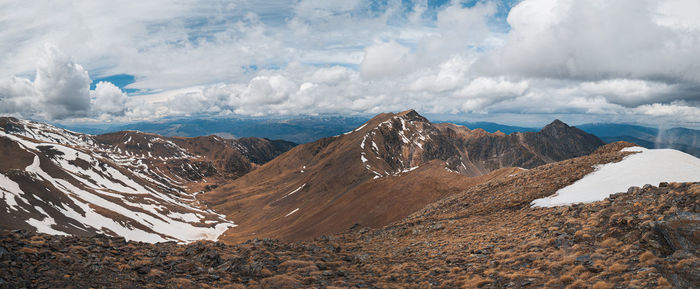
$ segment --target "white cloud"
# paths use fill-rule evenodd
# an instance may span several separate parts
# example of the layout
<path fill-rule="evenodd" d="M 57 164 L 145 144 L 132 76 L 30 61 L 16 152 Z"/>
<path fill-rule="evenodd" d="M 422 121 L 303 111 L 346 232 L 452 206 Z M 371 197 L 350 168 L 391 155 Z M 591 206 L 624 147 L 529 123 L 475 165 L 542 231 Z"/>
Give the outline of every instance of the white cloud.
<path fill-rule="evenodd" d="M 91 82 L 87 72 L 81 65 L 74 63 L 72 59 L 58 50 L 55 46 L 48 44 L 45 47 L 44 53 L 37 63 L 36 74 L 34 82 L 34 86 L 42 96 L 40 100 L 44 105 L 44 109 L 47 115 L 51 119 L 59 119 L 86 115 L 90 107 L 90 101 L 89 86 Z"/>
<path fill-rule="evenodd" d="M 8 80 L 0 81 L 0 113 L 45 120 L 55 120 L 82 117 L 104 113 L 116 115 L 121 115 L 127 108 L 126 103 L 127 95 L 111 83 L 107 82 L 99 82 L 94 91 L 89 90 L 91 81 L 86 70 L 54 46 L 50 44 L 46 44 L 43 52 L 36 65 L 36 70 L 34 81 L 25 78 L 13 76 Z"/>
<path fill-rule="evenodd" d="M 401 45 L 394 41 L 377 44 L 367 47 L 360 67 L 362 77 L 369 80 L 397 76 L 411 72 L 414 61 L 409 48 Z"/>
<path fill-rule="evenodd" d="M 696 55 L 700 47 L 700 26 L 696 16 L 697 1 L 691 0 L 558 0 L 522 0 L 507 16 L 510 31 L 494 23 L 504 4 L 497 1 L 481 1 L 470 7 L 456 1 L 435 9 L 422 0 L 409 8 L 399 1 L 372 3 L 361 1 L 319 1 L 213 2 L 155 0 L 151 1 L 79 1 L 68 4 L 49 1 L 7 1 L 0 3 L 0 10 L 13 12 L 0 15 L 0 23 L 15 23 L 0 33 L 0 86 L 0 113 L 47 119 L 84 117 L 128 121 L 179 115 L 277 115 L 335 113 L 372 113 L 416 108 L 425 113 L 448 114 L 469 113 L 523 115 L 588 114 L 593 118 L 618 120 L 644 118 L 658 113 L 660 119 L 670 119 L 673 113 L 684 122 L 697 127 L 693 114 L 700 103 L 700 59 Z M 120 73 L 136 75 L 136 82 L 127 87 L 144 90 L 128 97 L 114 85 L 103 83 L 90 93 L 87 69 L 96 77 Z M 37 68 L 35 56 L 45 42 L 54 43 L 70 56 L 54 51 L 46 51 Z M 36 68 L 36 80 L 28 79 Z"/>
<path fill-rule="evenodd" d="M 465 87 L 455 93 L 461 98 L 466 100 L 462 106 L 462 111 L 469 112 L 480 112 L 488 107 L 506 100 L 516 98 L 523 95 L 526 91 L 528 87 L 527 81 L 512 82 L 502 78 L 498 79 L 480 77 L 472 81 Z"/>
<path fill-rule="evenodd" d="M 126 104 L 129 97 L 123 91 L 110 82 L 101 81 L 96 84 L 95 90 L 89 92 L 92 100 L 93 110 L 95 113 L 100 114 L 104 113 L 114 115 L 123 115 L 126 110 Z"/>
<path fill-rule="evenodd" d="M 41 112 L 38 108 L 40 94 L 36 89 L 31 81 L 24 78 L 13 77 L 8 80 L 0 80 L 0 113 L 10 115 L 25 117 L 34 117 Z"/>
<path fill-rule="evenodd" d="M 689 106 L 681 102 L 675 102 L 670 104 L 663 104 L 657 103 L 639 106 L 634 111 L 648 116 L 668 118 L 675 121 L 682 120 L 694 122 L 700 122 L 700 108 L 695 106 Z"/>
<path fill-rule="evenodd" d="M 601 81 L 589 82 L 583 82 L 576 88 L 581 90 L 580 93 L 592 96 L 602 96 L 610 102 L 627 106 L 632 106 L 662 101 L 669 99 L 676 90 L 674 86 L 661 82 L 625 79 L 610 79 Z"/>
<path fill-rule="evenodd" d="M 659 25 L 655 19 L 657 12 L 656 1 L 623 0 L 619 1 L 589 0 L 529 0 L 520 3 L 512 9 L 508 17 L 511 30 L 504 46 L 491 52 L 478 63 L 480 70 L 486 73 L 516 75 L 524 77 L 545 77 L 571 79 L 600 80 L 611 78 L 626 78 L 652 80 L 700 82 L 700 58 L 696 56 L 700 41 L 700 32 Z M 692 0 L 683 2 L 691 4 Z"/>

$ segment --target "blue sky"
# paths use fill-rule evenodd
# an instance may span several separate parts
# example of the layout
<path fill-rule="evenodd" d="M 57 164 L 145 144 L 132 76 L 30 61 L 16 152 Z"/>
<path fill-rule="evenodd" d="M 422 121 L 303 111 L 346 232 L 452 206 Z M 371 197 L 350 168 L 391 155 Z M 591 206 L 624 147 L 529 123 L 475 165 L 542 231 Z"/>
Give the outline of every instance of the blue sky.
<path fill-rule="evenodd" d="M 700 50 L 700 22 L 693 11 L 700 11 L 700 2 L 691 0 L 619 0 L 383 1 L 133 1 L 31 1 L 2 1 L 0 9 L 11 12 L 0 17 L 0 114 L 42 120 L 69 122 L 125 122 L 184 116 L 281 116 L 331 114 L 370 114 L 414 108 L 423 113 L 472 120 L 485 119 L 502 123 L 540 125 L 556 117 L 575 123 L 583 120 L 700 127 L 700 60 L 695 53 Z"/>

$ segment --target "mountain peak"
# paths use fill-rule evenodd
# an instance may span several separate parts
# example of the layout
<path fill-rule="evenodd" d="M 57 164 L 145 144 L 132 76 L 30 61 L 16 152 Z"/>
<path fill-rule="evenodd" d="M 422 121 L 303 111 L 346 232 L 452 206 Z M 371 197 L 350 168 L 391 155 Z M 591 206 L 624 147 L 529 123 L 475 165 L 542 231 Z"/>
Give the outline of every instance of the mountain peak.
<path fill-rule="evenodd" d="M 551 122 L 551 123 L 544 127 L 550 126 L 559 127 L 568 127 L 570 126 L 558 119 L 555 119 L 555 120 Z"/>
<path fill-rule="evenodd" d="M 413 109 L 403 111 L 396 113 L 381 113 L 376 115 L 365 124 L 378 124 L 392 119 L 393 118 L 401 118 L 406 121 L 410 121 L 429 122 L 429 120 L 422 116 L 417 112 Z M 361 128 L 365 126 L 363 125 Z"/>
<path fill-rule="evenodd" d="M 410 110 L 403 111 L 396 114 L 396 116 L 400 117 L 404 117 L 406 120 L 419 121 L 429 122 L 428 120 L 413 109 L 408 109 Z"/>
<path fill-rule="evenodd" d="M 563 122 L 558 119 L 556 119 L 547 125 L 542 128 L 541 132 L 552 134 L 557 134 L 565 132 L 572 128 L 570 126 Z"/>

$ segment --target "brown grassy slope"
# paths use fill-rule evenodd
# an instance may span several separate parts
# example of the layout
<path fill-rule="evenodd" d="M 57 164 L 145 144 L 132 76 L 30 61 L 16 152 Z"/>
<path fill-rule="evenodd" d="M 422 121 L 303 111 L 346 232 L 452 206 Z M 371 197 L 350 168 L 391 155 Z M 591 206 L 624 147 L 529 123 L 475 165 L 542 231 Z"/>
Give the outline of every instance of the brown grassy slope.
<path fill-rule="evenodd" d="M 237 230 L 231 230 L 221 238 L 221 240 L 234 243 L 257 237 L 259 238 L 281 236 L 288 240 L 300 240 L 307 239 L 311 236 L 317 236 L 342 232 L 354 226 L 369 227 L 377 228 L 392 222 L 397 221 L 428 204 L 446 196 L 460 192 L 464 188 L 490 180 L 506 176 L 521 170 L 517 168 L 505 168 L 483 176 L 475 177 L 469 177 L 446 171 L 441 161 L 433 161 L 425 166 L 405 174 L 367 181 L 332 200 L 323 206 L 316 207 L 312 205 L 285 217 L 289 212 L 280 212 L 286 214 L 249 226 L 238 225 Z M 303 190 L 287 198 L 293 198 Z M 276 202 L 285 202 L 285 198 Z M 305 197 L 300 194 L 300 199 Z"/>
<path fill-rule="evenodd" d="M 457 195 L 413 215 L 410 219 L 379 229 L 355 229 L 342 234 L 299 243 L 285 243 L 272 240 L 255 240 L 233 246 L 211 242 L 198 242 L 188 245 L 135 243 L 106 237 L 82 238 L 12 233 L 0 234 L 0 268 L 4 273 L 3 280 L 20 287 L 30 287 L 34 284 L 51 287 L 98 287 L 131 288 L 135 287 L 226 288 L 348 287 L 369 288 L 697 288 L 700 283 L 700 239 L 700 183 L 675 183 L 632 189 L 599 202 L 552 208 L 531 208 L 525 204 L 575 180 L 563 178 L 569 173 L 579 174 L 579 170 L 590 170 L 590 164 L 620 160 L 619 149 L 627 143 L 605 146 L 594 155 L 519 173 L 509 183 L 499 179 L 481 185 L 482 191 L 471 190 Z M 507 195 L 516 193 L 523 194 L 516 199 Z"/>
<path fill-rule="evenodd" d="M 491 134 L 479 129 L 471 130 L 465 127 L 448 124 L 433 124 L 412 110 L 394 114 L 380 114 L 353 132 L 298 146 L 248 174 L 201 196 L 201 200 L 239 225 L 225 234 L 223 240 L 236 242 L 255 237 L 272 237 L 287 240 L 301 240 L 342 231 L 356 224 L 376 227 L 389 224 L 434 201 L 484 181 L 510 174 L 501 172 L 491 173 L 500 169 L 515 166 L 532 167 L 556 160 L 587 154 L 602 144 L 599 139 L 556 121 L 537 133 L 505 135 L 501 133 Z M 459 172 L 462 176 L 450 173 L 447 169 Z M 481 177 L 465 180 L 464 176 Z M 416 171 L 407 172 L 419 166 Z"/>

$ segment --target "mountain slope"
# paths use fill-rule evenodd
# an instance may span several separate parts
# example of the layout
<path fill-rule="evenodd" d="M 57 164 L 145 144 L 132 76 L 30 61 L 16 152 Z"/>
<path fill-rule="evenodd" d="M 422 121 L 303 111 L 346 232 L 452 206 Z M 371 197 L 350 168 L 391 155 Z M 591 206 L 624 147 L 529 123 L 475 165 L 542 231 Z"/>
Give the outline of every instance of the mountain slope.
<path fill-rule="evenodd" d="M 28 229 L 55 234 L 89 235 L 100 233 L 149 242 L 172 240 L 190 241 L 200 239 L 216 239 L 224 230 L 235 225 L 222 216 L 201 206 L 193 193 L 222 180 L 241 176 L 259 165 L 251 160 L 263 163 L 288 148 L 291 144 L 260 139 L 250 139 L 239 142 L 216 137 L 184 138 L 168 138 L 137 132 L 121 132 L 95 136 L 76 133 L 44 124 L 9 118 L 0 118 L 0 192 L 2 197 L 0 201 L 0 229 Z"/>
<path fill-rule="evenodd" d="M 438 201 L 402 220 L 381 228 L 358 228 L 300 243 L 291 243 L 268 239 L 257 239 L 233 245 L 216 242 L 198 242 L 181 245 L 173 243 L 155 244 L 126 242 L 122 239 L 102 236 L 79 238 L 14 232 L 0 233 L 0 265 L 6 267 L 4 280 L 21 288 L 37 283 L 48 286 L 165 287 L 167 283 L 181 288 L 222 287 L 279 288 L 325 287 L 392 288 L 695 288 L 700 282 L 697 234 L 700 230 L 698 199 L 700 183 L 665 183 L 630 189 L 596 202 L 549 208 L 534 208 L 529 205 L 534 199 L 548 196 L 593 172 L 596 166 L 613 164 L 635 154 L 621 149 L 634 145 L 629 143 L 617 143 L 607 145 L 586 156 L 548 164 L 482 183 Z"/>
<path fill-rule="evenodd" d="M 380 114 L 351 132 L 298 146 L 243 177 L 203 195 L 200 199 L 235 222 L 240 226 L 227 232 L 223 239 L 235 241 L 256 237 L 272 237 L 296 240 L 342 231 L 358 223 L 362 225 L 382 226 L 447 195 L 458 192 L 471 185 L 512 174 L 517 168 L 499 172 L 500 168 L 517 167 L 530 168 L 547 163 L 590 153 L 604 143 L 595 137 L 556 121 L 537 133 L 491 134 L 481 129 L 471 130 L 465 127 L 444 123 L 434 124 L 411 110 L 395 114 Z M 439 183 L 443 188 L 437 191 L 431 187 Z"/>

